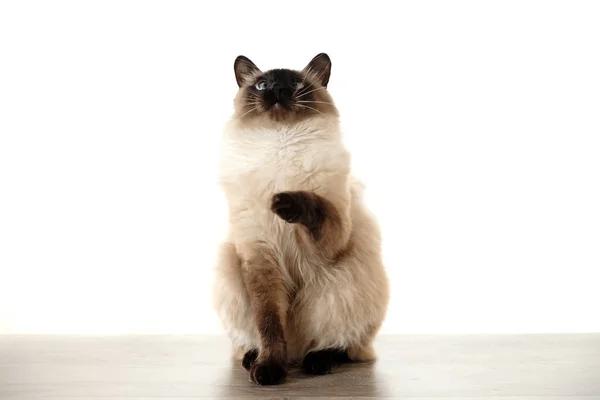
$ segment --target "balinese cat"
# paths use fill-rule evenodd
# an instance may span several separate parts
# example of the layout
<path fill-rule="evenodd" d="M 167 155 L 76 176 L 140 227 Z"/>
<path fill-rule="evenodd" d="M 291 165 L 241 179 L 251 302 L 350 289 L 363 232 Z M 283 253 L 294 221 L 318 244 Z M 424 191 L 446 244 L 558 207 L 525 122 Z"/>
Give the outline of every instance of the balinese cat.
<path fill-rule="evenodd" d="M 215 306 L 233 344 L 235 356 L 250 373 L 251 380 L 260 385 L 279 384 L 285 380 L 289 365 L 299 363 L 308 374 L 326 374 L 342 362 L 374 360 L 372 342 L 386 314 L 389 294 L 388 282 L 381 258 L 379 228 L 361 201 L 361 185 L 351 177 L 350 156 L 343 143 L 339 127 L 338 112 L 327 89 L 331 71 L 331 60 L 326 54 L 319 54 L 302 70 L 276 69 L 262 72 L 248 58 L 240 56 L 235 60 L 234 69 L 239 90 L 234 101 L 235 113 L 225 128 L 220 168 L 220 183 L 226 195 L 229 208 L 229 236 L 220 249 L 215 288 Z"/>

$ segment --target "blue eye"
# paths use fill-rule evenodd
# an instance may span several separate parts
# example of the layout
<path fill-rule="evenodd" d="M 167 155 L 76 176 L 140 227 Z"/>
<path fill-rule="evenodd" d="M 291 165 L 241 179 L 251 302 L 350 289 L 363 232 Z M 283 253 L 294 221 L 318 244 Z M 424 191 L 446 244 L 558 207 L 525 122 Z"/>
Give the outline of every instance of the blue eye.
<path fill-rule="evenodd" d="M 255 84 L 255 88 L 260 91 L 264 91 L 267 87 L 266 81 L 262 80 Z"/>

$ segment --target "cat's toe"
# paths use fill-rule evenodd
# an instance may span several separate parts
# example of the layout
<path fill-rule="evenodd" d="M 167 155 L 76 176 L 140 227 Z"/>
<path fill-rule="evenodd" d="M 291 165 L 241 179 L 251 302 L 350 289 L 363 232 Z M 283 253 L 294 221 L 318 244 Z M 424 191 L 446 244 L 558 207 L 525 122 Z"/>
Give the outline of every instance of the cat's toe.
<path fill-rule="evenodd" d="M 305 357 L 302 364 L 302 368 L 307 374 L 314 375 L 322 375 L 331 373 L 334 367 L 346 362 L 350 361 L 345 351 L 337 350 L 320 350 L 322 351 L 309 352 Z"/>
<path fill-rule="evenodd" d="M 302 364 L 302 368 L 307 374 L 316 375 L 322 375 L 327 374 L 332 372 L 333 367 L 333 363 L 330 356 L 329 358 L 327 354 L 316 352 L 314 353 L 309 353 L 305 358 Z"/>
<path fill-rule="evenodd" d="M 242 366 L 247 370 L 249 370 L 256 360 L 258 356 L 258 350 L 254 349 L 247 351 L 244 356 L 242 362 Z"/>
<path fill-rule="evenodd" d="M 276 363 L 270 363 L 257 363 L 251 366 L 250 372 L 250 376 L 251 380 L 257 384 L 262 385 L 277 385 L 283 383 L 287 375 L 287 371 L 284 365 Z"/>

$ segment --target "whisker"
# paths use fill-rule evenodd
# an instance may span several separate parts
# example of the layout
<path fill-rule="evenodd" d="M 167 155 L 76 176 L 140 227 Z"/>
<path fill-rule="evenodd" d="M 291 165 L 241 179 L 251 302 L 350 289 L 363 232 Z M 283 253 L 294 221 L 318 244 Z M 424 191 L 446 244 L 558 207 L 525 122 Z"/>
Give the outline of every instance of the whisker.
<path fill-rule="evenodd" d="M 334 103 L 321 101 L 309 101 L 311 100 L 305 101 L 300 101 L 302 100 L 296 102 L 301 103 L 314 103 L 325 104 L 334 105 Z"/>
<path fill-rule="evenodd" d="M 298 106 L 306 108 L 313 110 L 322 115 L 325 116 L 325 114 L 324 114 L 318 110 L 312 107 L 300 104 L 297 104 Z"/>
<path fill-rule="evenodd" d="M 240 119 L 249 113 L 257 109 L 258 107 L 259 106 L 255 107 L 246 112 L 239 117 L 237 118 L 241 118 Z"/>
<path fill-rule="evenodd" d="M 324 87 L 319 87 L 317 88 L 307 92 L 302 93 L 298 96 L 296 97 L 299 98 L 303 97 L 309 94 L 318 90 L 325 89 L 327 89 Z"/>

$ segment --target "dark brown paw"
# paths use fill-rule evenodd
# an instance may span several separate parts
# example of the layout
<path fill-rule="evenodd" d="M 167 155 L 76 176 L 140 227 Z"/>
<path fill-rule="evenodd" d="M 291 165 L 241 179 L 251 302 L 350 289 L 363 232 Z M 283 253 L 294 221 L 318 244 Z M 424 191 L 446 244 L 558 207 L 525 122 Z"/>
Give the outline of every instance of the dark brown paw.
<path fill-rule="evenodd" d="M 258 350 L 254 349 L 252 349 L 245 353 L 245 354 L 242 361 L 242 365 L 246 370 L 250 370 L 250 368 L 255 362 L 258 356 Z"/>
<path fill-rule="evenodd" d="M 281 192 L 274 195 L 272 199 L 271 210 L 281 218 L 289 223 L 296 223 L 301 220 L 304 210 L 304 204 L 306 201 L 303 197 L 296 192 Z"/>
<path fill-rule="evenodd" d="M 302 364 L 302 368 L 307 374 L 316 375 L 322 375 L 331 373 L 334 367 L 346 362 L 350 362 L 347 353 L 345 351 L 334 349 L 329 350 L 324 350 L 308 353 L 305 357 Z"/>
<path fill-rule="evenodd" d="M 287 370 L 283 365 L 276 363 L 272 363 L 267 362 L 263 363 L 256 363 L 252 365 L 249 372 L 251 380 L 257 384 L 262 385 L 275 385 L 283 383 L 287 375 Z"/>

